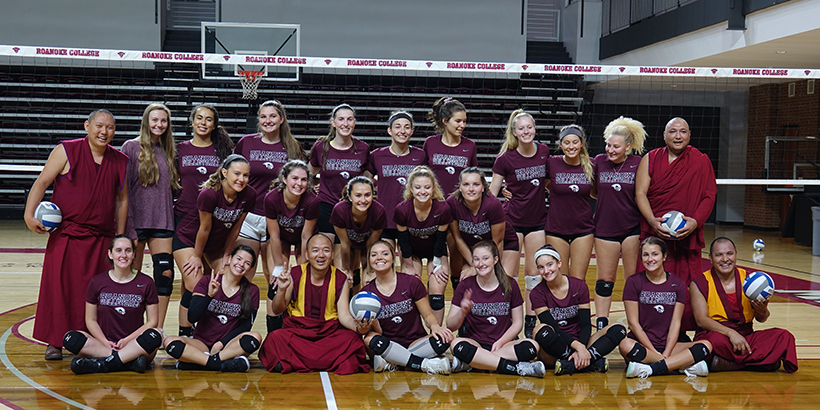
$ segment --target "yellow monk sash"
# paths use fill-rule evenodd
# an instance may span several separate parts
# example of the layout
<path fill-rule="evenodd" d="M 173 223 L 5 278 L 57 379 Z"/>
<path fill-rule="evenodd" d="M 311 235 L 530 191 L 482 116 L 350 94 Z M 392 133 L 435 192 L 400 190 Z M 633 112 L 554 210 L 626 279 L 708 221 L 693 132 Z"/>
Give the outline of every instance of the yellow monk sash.
<path fill-rule="evenodd" d="M 291 301 L 288 307 L 288 315 L 292 317 L 306 317 L 307 313 L 305 305 L 306 295 L 306 288 L 307 284 L 310 279 L 310 267 L 308 263 L 300 265 L 301 271 L 297 291 L 297 298 Z M 325 282 L 322 287 L 326 289 L 327 293 L 326 298 L 326 303 L 324 311 L 324 320 L 338 319 L 338 314 L 336 306 L 336 268 L 331 266 L 329 275 L 326 275 Z"/>
<path fill-rule="evenodd" d="M 722 285 L 719 281 L 715 282 L 711 270 L 704 272 L 703 276 L 708 285 L 707 305 L 708 309 L 708 316 L 718 322 L 726 322 L 730 320 L 726 310 L 729 306 L 724 304 L 721 298 L 718 289 L 719 285 L 722 290 Z M 746 269 L 737 268 L 735 292 L 740 292 L 741 296 L 741 306 L 745 321 L 738 320 L 741 318 L 738 318 L 733 321 L 740 323 L 751 323 L 754 318 L 754 311 L 748 299 L 743 293 L 743 283 L 747 275 Z M 736 294 L 726 295 L 728 297 L 736 297 Z"/>

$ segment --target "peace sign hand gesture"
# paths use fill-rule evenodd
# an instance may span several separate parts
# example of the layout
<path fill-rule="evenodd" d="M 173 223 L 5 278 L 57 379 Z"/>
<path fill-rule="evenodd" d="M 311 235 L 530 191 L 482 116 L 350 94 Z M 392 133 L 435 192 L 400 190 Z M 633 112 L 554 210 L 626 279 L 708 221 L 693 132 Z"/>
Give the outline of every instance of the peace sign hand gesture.
<path fill-rule="evenodd" d="M 208 288 L 208 295 L 213 298 L 215 296 L 221 285 L 221 280 L 222 276 L 223 275 L 214 273 L 211 277 Z"/>

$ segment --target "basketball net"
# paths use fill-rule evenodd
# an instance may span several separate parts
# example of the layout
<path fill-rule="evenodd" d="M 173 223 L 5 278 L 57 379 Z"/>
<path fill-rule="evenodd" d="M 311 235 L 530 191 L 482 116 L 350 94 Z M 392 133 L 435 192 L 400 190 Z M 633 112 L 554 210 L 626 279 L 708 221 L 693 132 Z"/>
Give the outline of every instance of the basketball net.
<path fill-rule="evenodd" d="M 243 70 L 237 71 L 243 90 L 243 94 L 242 98 L 246 100 L 255 100 L 258 98 L 257 91 L 258 86 L 265 71 Z"/>

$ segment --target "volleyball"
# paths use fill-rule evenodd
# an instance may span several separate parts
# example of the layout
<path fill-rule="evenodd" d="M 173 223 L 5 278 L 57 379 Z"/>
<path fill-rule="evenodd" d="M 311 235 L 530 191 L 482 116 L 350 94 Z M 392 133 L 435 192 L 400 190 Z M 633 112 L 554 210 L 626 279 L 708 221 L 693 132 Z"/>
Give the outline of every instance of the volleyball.
<path fill-rule="evenodd" d="M 62 219 L 61 211 L 57 205 L 48 201 L 41 201 L 38 205 L 35 211 L 34 216 L 37 220 L 41 222 L 46 232 L 52 232 L 58 228 Z"/>
<path fill-rule="evenodd" d="M 677 232 L 685 226 L 686 222 L 682 213 L 678 211 L 670 211 L 663 215 L 666 220 L 660 225 L 671 233 L 669 234 L 674 237 L 677 236 Z"/>
<path fill-rule="evenodd" d="M 774 283 L 772 279 L 767 273 L 756 271 L 746 277 L 743 284 L 743 289 L 744 293 L 750 300 L 763 301 L 768 300 L 772 295 L 774 291 Z"/>
<path fill-rule="evenodd" d="M 753 241 L 753 249 L 756 251 L 762 251 L 765 247 L 765 242 L 760 238 L 758 238 Z"/>
<path fill-rule="evenodd" d="M 378 296 L 373 293 L 366 291 L 362 291 L 353 296 L 351 299 L 349 307 L 351 316 L 358 320 L 369 320 L 376 319 L 381 309 L 381 304 Z"/>

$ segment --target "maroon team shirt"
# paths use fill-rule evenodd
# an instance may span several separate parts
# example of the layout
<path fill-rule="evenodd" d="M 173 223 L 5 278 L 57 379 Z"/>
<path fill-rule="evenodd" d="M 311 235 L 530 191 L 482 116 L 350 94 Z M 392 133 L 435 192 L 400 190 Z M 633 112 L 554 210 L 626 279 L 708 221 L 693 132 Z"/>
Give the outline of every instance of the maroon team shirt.
<path fill-rule="evenodd" d="M 277 220 L 279 227 L 279 232 L 281 240 L 290 244 L 301 244 L 301 235 L 306 220 L 316 220 L 319 215 L 319 204 L 316 193 L 308 191 L 301 195 L 299 202 L 295 208 L 289 210 L 285 203 L 284 198 L 284 193 L 277 188 L 273 188 L 265 197 L 264 202 L 264 215 L 268 218 Z M 318 233 L 318 226 L 314 224 L 314 231 L 312 234 Z"/>
<path fill-rule="evenodd" d="M 221 285 L 208 305 L 206 313 L 201 317 L 194 330 L 193 337 L 202 342 L 209 348 L 233 330 L 237 325 L 240 319 L 241 305 L 241 288 L 230 297 L 226 297 Z M 256 311 L 259 307 L 259 289 L 256 284 L 248 284 L 251 300 L 251 310 Z M 204 275 L 195 287 L 193 293 L 207 295 L 211 275 Z"/>
<path fill-rule="evenodd" d="M 146 305 L 157 305 L 158 297 L 153 278 L 139 272 L 129 283 L 118 283 L 111 279 L 108 272 L 103 272 L 93 277 L 89 283 L 86 296 L 86 302 L 97 306 L 97 322 L 108 340 L 116 342 L 130 335 L 144 324 L 144 316 L 146 309 Z"/>
<path fill-rule="evenodd" d="M 628 155 L 623 163 L 617 164 L 612 163 L 605 154 L 599 154 L 593 160 L 595 179 L 597 183 L 597 204 L 594 216 L 595 232 L 595 237 L 617 237 L 629 234 L 639 228 L 641 216 L 635 198 L 635 182 L 637 170 L 642 158 L 637 155 Z"/>
<path fill-rule="evenodd" d="M 647 277 L 645 271 L 630 276 L 626 281 L 623 294 L 623 301 L 638 301 L 639 324 L 656 350 L 662 353 L 666 346 L 667 337 L 676 304 L 685 304 L 687 295 L 685 282 L 679 277 L 673 274 L 668 274 L 665 282 L 661 284 L 654 284 Z M 631 331 L 627 337 L 637 340 Z"/>
<path fill-rule="evenodd" d="M 497 158 L 491 170 L 504 178 L 508 189 L 512 194 L 512 198 L 505 203 L 507 216 L 514 226 L 523 227 L 540 227 L 545 225 L 547 212 L 545 197 L 546 163 L 549 156 L 549 148 L 544 144 L 536 143 L 537 151 L 532 157 L 525 157 L 516 150 L 509 150 Z"/>
<path fill-rule="evenodd" d="M 223 249 L 228 235 L 234 224 L 244 212 L 247 212 L 254 207 L 256 199 L 256 193 L 251 186 L 247 186 L 239 192 L 233 202 L 229 203 L 221 190 L 217 191 L 209 188 L 203 188 L 197 200 L 197 210 L 212 213 L 212 224 L 208 239 L 204 249 L 205 253 Z M 194 211 L 185 216 L 177 228 L 177 236 L 184 244 L 193 247 L 196 243 L 196 238 L 200 223 L 198 212 Z"/>
<path fill-rule="evenodd" d="M 504 210 L 500 202 L 496 197 L 488 196 L 483 196 L 481 205 L 476 215 L 473 215 L 469 209 L 452 195 L 446 199 L 452 214 L 453 220 L 457 222 L 461 237 L 470 248 L 477 243 L 483 240 L 493 241 L 491 226 L 506 221 Z M 505 226 L 504 244 L 506 249 L 508 244 L 514 243 L 518 246 L 517 236 L 508 222 Z"/>
<path fill-rule="evenodd" d="M 310 151 L 310 165 L 321 173 L 319 197 L 319 201 L 335 205 L 341 198 L 343 189 L 349 179 L 361 175 L 365 170 L 369 156 L 369 146 L 361 140 L 353 139 L 353 146 L 345 150 L 338 150 L 329 145 L 326 161 L 323 155 L 323 147 L 324 141 L 318 139 Z"/>
<path fill-rule="evenodd" d="M 563 154 L 550 157 L 547 163 L 547 177 L 550 181 L 549 192 L 549 199 L 550 205 L 545 230 L 549 233 L 569 236 L 590 233 L 594 230 L 593 218 L 590 201 L 590 195 L 592 186 L 584 173 L 583 168 L 579 165 L 574 166 L 566 164 L 563 159 Z"/>
<path fill-rule="evenodd" d="M 388 229 L 396 229 L 396 224 L 393 217 L 396 206 L 402 201 L 407 181 L 407 176 L 416 166 L 423 165 L 425 160 L 425 154 L 423 150 L 409 145 L 410 152 L 402 157 L 391 153 L 389 146 L 373 150 L 370 154 L 368 165 L 368 170 L 377 177 L 378 200 L 384 207 L 387 213 Z"/>
<path fill-rule="evenodd" d="M 262 139 L 260 134 L 251 134 L 242 137 L 235 146 L 234 153 L 239 154 L 246 158 L 250 164 L 249 186 L 253 187 L 257 194 L 256 206 L 250 212 L 259 215 L 264 215 L 264 198 L 269 189 L 271 181 L 277 178 L 278 174 L 282 167 L 289 159 L 286 151 L 281 141 L 271 144 L 265 143 Z"/>
<path fill-rule="evenodd" d="M 569 288 L 565 298 L 559 299 L 554 296 L 548 287 L 547 282 L 543 280 L 531 291 L 530 296 L 533 309 L 537 309 L 547 307 L 560 328 L 576 340 L 579 340 L 580 330 L 580 320 L 589 320 L 589 318 L 579 318 L 579 306 L 590 303 L 589 290 L 586 284 L 583 280 L 568 276 L 566 276 L 569 280 Z"/>
<path fill-rule="evenodd" d="M 467 290 L 472 289 L 473 308 L 466 315 L 464 321 L 465 330 L 463 337 L 471 338 L 484 346 L 490 346 L 502 337 L 512 324 L 512 310 L 524 304 L 518 284 L 513 280 L 509 278 L 511 289 L 510 295 L 505 299 L 500 286 L 490 292 L 485 291 L 478 285 L 476 275 L 461 281 L 453 293 L 452 306 L 459 306 Z"/>
<path fill-rule="evenodd" d="M 435 235 L 440 225 L 448 225 L 453 220 L 450 208 L 445 201 L 432 200 L 432 206 L 429 214 L 425 221 L 418 221 L 414 207 L 414 199 L 412 198 L 400 203 L 395 211 L 394 220 L 397 225 L 405 226 L 410 235 L 410 242 L 412 249 L 412 255 L 421 258 L 432 258 L 434 253 Z"/>
<path fill-rule="evenodd" d="M 197 200 L 200 190 L 200 185 L 207 180 L 209 176 L 217 170 L 221 166 L 221 161 L 217 154 L 213 145 L 205 147 L 197 147 L 193 145 L 191 141 L 185 141 L 177 144 L 176 148 L 177 152 L 177 164 L 180 177 L 181 191 L 174 207 L 174 213 L 176 216 L 183 217 L 190 213 L 196 213 L 196 206 Z"/>
<path fill-rule="evenodd" d="M 365 220 L 362 225 L 357 225 L 353 218 L 351 201 L 340 201 L 333 208 L 330 219 L 330 223 L 335 227 L 345 229 L 353 249 L 366 250 L 366 243 L 373 231 L 382 230 L 387 226 L 385 209 L 377 200 L 373 200 L 369 209 Z"/>
<path fill-rule="evenodd" d="M 421 315 L 416 306 L 416 302 L 428 296 L 423 283 L 415 276 L 397 272 L 396 288 L 389 297 L 380 292 L 374 280 L 363 287 L 361 291 L 368 291 L 377 295 L 381 303 L 381 310 L 377 318 L 386 338 L 403 346 L 407 347 L 416 340 L 425 337 L 427 333 L 423 325 Z"/>
<path fill-rule="evenodd" d="M 459 176 L 462 170 L 471 166 L 478 166 L 476 144 L 468 138 L 462 136 L 459 145 L 452 147 L 446 145 L 442 142 L 442 138 L 439 133 L 438 135 L 429 136 L 424 142 L 423 147 L 426 157 L 426 163 L 433 171 L 442 189 L 446 195 L 453 193 L 458 187 Z"/>

